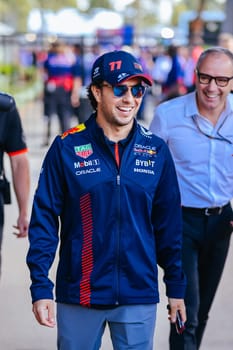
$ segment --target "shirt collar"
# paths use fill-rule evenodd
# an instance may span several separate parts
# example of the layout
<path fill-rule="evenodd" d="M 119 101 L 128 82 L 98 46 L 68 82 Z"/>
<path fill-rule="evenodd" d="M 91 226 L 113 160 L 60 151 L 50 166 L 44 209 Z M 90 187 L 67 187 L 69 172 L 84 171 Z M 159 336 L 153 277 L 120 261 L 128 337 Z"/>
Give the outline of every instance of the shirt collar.
<path fill-rule="evenodd" d="M 196 100 L 196 93 L 195 91 L 190 93 L 187 96 L 187 102 L 185 106 L 185 116 L 187 117 L 191 117 L 199 114 L 197 105 Z"/>

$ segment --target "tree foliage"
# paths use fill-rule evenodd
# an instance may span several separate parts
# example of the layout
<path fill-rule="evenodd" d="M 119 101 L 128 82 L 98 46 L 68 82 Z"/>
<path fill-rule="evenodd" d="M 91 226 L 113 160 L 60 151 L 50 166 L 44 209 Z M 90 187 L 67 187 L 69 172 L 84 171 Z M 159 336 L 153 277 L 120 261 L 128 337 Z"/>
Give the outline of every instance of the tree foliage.
<path fill-rule="evenodd" d="M 178 2 L 174 5 L 173 10 L 172 23 L 173 25 L 177 25 L 179 17 L 179 16 L 182 12 L 187 11 L 193 10 L 197 12 L 197 14 L 202 11 L 215 10 L 224 10 L 225 3 L 223 2 L 220 3 L 218 0 L 200 0 L 195 2 L 192 0 L 185 0 Z"/>
<path fill-rule="evenodd" d="M 37 3 L 37 7 L 35 4 L 34 7 L 36 7 L 46 9 L 50 9 L 56 11 L 62 8 L 71 7 L 76 8 L 77 6 L 77 1 L 75 0 L 37 0 L 33 0 L 29 2 Z"/>
<path fill-rule="evenodd" d="M 62 8 L 69 7 L 77 8 L 79 0 L 19 0 L 0 0 L 0 21 L 1 21 L 14 27 L 19 32 L 25 31 L 27 27 L 27 18 L 29 13 L 33 8 L 50 9 L 56 11 Z M 200 0 L 196 1 L 190 0 L 184 0 L 180 1 L 173 1 L 173 24 L 176 24 L 181 11 L 194 10 L 198 11 L 201 7 L 206 10 L 211 9 L 223 9 L 224 3 L 221 6 L 219 0 Z M 146 0 L 151 2 L 151 10 L 148 12 L 144 7 L 145 1 L 139 0 L 135 0 L 129 7 L 135 10 L 138 14 L 140 18 L 140 22 L 141 26 L 145 26 L 149 25 L 158 23 L 159 19 L 152 10 L 156 8 L 161 0 Z M 98 8 L 102 8 L 113 9 L 114 0 L 89 0 L 89 9 Z M 227 1 L 231 0 L 224 0 Z"/>
<path fill-rule="evenodd" d="M 90 8 L 101 8 L 112 9 L 111 2 L 110 0 L 89 0 L 90 6 Z"/>
<path fill-rule="evenodd" d="M 1 10 L 0 15 L 0 21 L 1 21 L 17 29 L 22 28 L 23 28 L 30 8 L 29 0 L 22 0 L 19 7 L 16 0 L 10 0 L 4 1 L 6 0 L 0 0 L 0 6 Z"/>
<path fill-rule="evenodd" d="M 0 0 L 0 21 L 1 21 L 15 28 L 17 32 L 22 32 L 26 31 L 27 25 L 27 18 L 29 13 L 33 8 L 50 9 L 55 11 L 66 7 L 76 7 L 77 3 L 76 0 L 20 0 L 20 5 L 18 0 Z"/>

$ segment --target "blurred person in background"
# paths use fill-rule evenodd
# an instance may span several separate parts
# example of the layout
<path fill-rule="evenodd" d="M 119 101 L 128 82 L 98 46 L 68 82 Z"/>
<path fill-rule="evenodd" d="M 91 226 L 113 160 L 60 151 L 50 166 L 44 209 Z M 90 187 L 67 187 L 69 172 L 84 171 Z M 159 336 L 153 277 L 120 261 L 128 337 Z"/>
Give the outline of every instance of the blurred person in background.
<path fill-rule="evenodd" d="M 196 62 L 194 59 L 192 52 L 192 47 L 190 46 L 183 46 L 185 45 L 178 47 L 178 51 L 179 59 L 183 72 L 183 83 L 185 88 L 185 92 L 190 92 L 194 90 L 195 90 L 195 72 Z"/>
<path fill-rule="evenodd" d="M 187 314 L 186 329 L 182 335 L 177 335 L 175 327 L 171 325 L 170 340 L 170 350 L 196 350 L 200 348 L 202 340 L 209 316 L 209 312 L 219 285 L 228 253 L 233 226 L 233 215 L 231 203 L 233 196 L 233 97 L 230 93 L 233 85 L 233 52 L 220 47 L 213 47 L 202 52 L 198 59 L 195 72 L 196 90 L 190 93 L 163 103 L 156 107 L 155 114 L 150 127 L 151 131 L 163 138 L 169 147 L 175 163 L 181 195 L 183 218 L 183 264 L 185 273 L 187 277 L 187 289 L 185 299 Z"/>
<path fill-rule="evenodd" d="M 168 72 L 167 73 L 166 79 L 162 82 L 162 100 L 165 101 L 184 94 L 187 92 L 186 88 L 184 84 L 184 70 L 181 63 L 178 51 L 178 47 L 174 45 L 170 45 L 167 49 L 167 55 L 170 60 L 170 68 Z"/>
<path fill-rule="evenodd" d="M 226 48 L 232 52 L 233 52 L 233 34 L 225 32 L 223 32 L 219 34 L 218 39 L 218 45 L 222 47 Z"/>
<path fill-rule="evenodd" d="M 233 53 L 233 33 L 223 32 L 219 34 L 218 41 L 218 45 L 225 48 L 229 50 Z M 233 93 L 233 88 L 232 86 L 231 93 Z"/>
<path fill-rule="evenodd" d="M 168 74 L 171 69 L 171 59 L 169 56 L 165 47 L 161 45 L 159 45 L 158 47 L 157 45 L 157 50 L 153 57 L 154 63 L 151 73 L 157 93 L 157 103 L 161 101 L 162 97 L 162 84 L 166 81 Z"/>
<path fill-rule="evenodd" d="M 145 74 L 138 60 L 127 51 L 112 51 L 101 55 L 92 66 L 91 81 L 88 90 L 88 96 L 95 111 L 86 122 L 56 137 L 44 160 L 38 185 L 34 198 L 29 233 L 30 244 L 27 259 L 32 281 L 31 288 L 34 315 L 40 324 L 49 327 L 55 327 L 55 317 L 53 289 L 54 285 L 49 276 L 49 271 L 54 260 L 58 244 L 60 252 L 56 283 L 57 321 L 58 340 L 57 345 L 59 350 L 96 350 L 100 348 L 103 333 L 108 323 L 114 349 L 152 350 L 157 306 L 159 301 L 158 274 L 157 264 L 163 269 L 167 296 L 170 307 L 170 321 L 175 323 L 177 310 L 180 311 L 183 322 L 187 319 L 183 300 L 186 282 L 181 263 L 181 239 L 182 235 L 180 197 L 174 165 L 167 145 L 137 122 L 136 117 L 147 86 L 152 86 L 152 79 Z"/>
<path fill-rule="evenodd" d="M 80 65 L 70 47 L 61 42 L 53 43 L 45 61 L 43 65 L 44 89 L 43 101 L 44 105 L 44 113 L 46 124 L 46 130 L 45 139 L 43 145 L 47 146 L 49 144 L 51 133 L 51 119 L 54 114 L 58 115 L 60 132 L 62 133 L 71 126 L 71 118 L 73 114 L 72 107 L 78 107 L 80 103 L 80 92 L 82 84 L 81 71 Z"/>
<path fill-rule="evenodd" d="M 4 204 L 11 204 L 11 192 L 10 183 L 7 179 L 4 167 L 4 156 L 6 153 L 9 157 L 11 171 L 12 175 L 13 187 L 16 197 L 19 213 L 16 224 L 13 226 L 14 232 L 18 238 L 26 237 L 28 233 L 28 206 L 30 186 L 29 165 L 27 154 L 28 151 L 18 110 L 12 96 L 1 92 L 0 95 L 0 169 L 0 275 L 1 273 L 1 251 L 3 238 L 4 218 Z"/>
<path fill-rule="evenodd" d="M 100 49 L 99 45 L 86 46 L 82 46 L 79 44 L 74 45 L 74 50 L 78 64 L 80 65 L 81 69 L 82 85 L 80 91 L 80 101 L 79 105 L 73 108 L 74 115 L 78 118 L 78 122 L 81 123 L 85 122 L 93 111 L 93 109 L 87 95 L 87 89 L 90 83 L 91 69 L 94 62 L 100 53 Z"/>
<path fill-rule="evenodd" d="M 152 70 L 154 65 L 153 56 L 151 51 L 149 47 L 143 47 L 135 45 L 132 48 L 131 53 L 135 56 L 141 65 L 143 69 L 144 72 L 150 76 L 152 76 Z M 153 84 L 152 87 L 147 88 L 137 114 L 137 120 L 141 122 L 146 121 L 147 106 L 149 102 L 149 100 L 152 94 L 152 92 Z M 129 49 L 125 51 L 130 52 Z"/>

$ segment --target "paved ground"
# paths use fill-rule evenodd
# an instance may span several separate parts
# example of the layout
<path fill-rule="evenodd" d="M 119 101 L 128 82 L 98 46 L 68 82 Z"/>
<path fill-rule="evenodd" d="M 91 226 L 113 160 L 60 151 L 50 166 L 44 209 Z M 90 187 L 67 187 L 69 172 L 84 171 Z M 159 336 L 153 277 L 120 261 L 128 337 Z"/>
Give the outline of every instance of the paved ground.
<path fill-rule="evenodd" d="M 12 226 L 15 222 L 17 217 L 17 210 L 14 199 L 14 204 L 6 207 L 6 219 L 5 232 L 3 246 L 3 265 L 2 278 L 0 282 L 0 350 L 56 350 L 56 329 L 48 329 L 37 324 L 31 311 L 31 303 L 29 291 L 29 275 L 25 263 L 25 257 L 28 246 L 27 240 L 17 240 L 13 234 Z M 224 274 L 210 314 L 210 319 L 201 350 L 233 350 L 233 304 L 232 300 L 233 292 L 233 279 L 232 275 L 233 261 L 233 248 L 231 247 Z M 40 111 L 40 105 L 29 104 L 21 109 L 21 113 L 30 150 L 30 158 L 32 181 L 31 199 L 35 188 L 39 172 L 42 159 L 45 153 L 46 149 L 41 147 L 43 130 L 43 121 Z M 161 302 L 158 307 L 158 315 L 154 349 L 159 350 L 168 350 L 167 340 L 168 336 L 168 324 L 166 308 L 166 299 L 164 296 L 164 287 L 162 281 L 162 275 L 160 275 Z M 109 339 L 107 331 L 103 338 L 103 342 L 101 350 L 113 350 Z M 54 132 L 56 132 L 56 120 L 54 120 Z M 54 268 L 51 274 L 54 277 Z"/>

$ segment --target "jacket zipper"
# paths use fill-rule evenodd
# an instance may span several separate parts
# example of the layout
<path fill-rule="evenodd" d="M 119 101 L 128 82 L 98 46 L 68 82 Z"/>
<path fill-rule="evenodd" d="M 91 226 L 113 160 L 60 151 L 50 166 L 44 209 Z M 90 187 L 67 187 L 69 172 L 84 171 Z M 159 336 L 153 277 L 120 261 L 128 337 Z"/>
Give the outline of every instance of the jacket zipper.
<path fill-rule="evenodd" d="M 116 181 L 117 183 L 117 196 L 118 194 L 117 203 L 117 212 L 118 210 L 117 217 L 117 230 L 116 255 L 116 298 L 115 305 L 118 305 L 119 303 L 119 263 L 120 245 L 120 175 L 118 172 Z"/>

